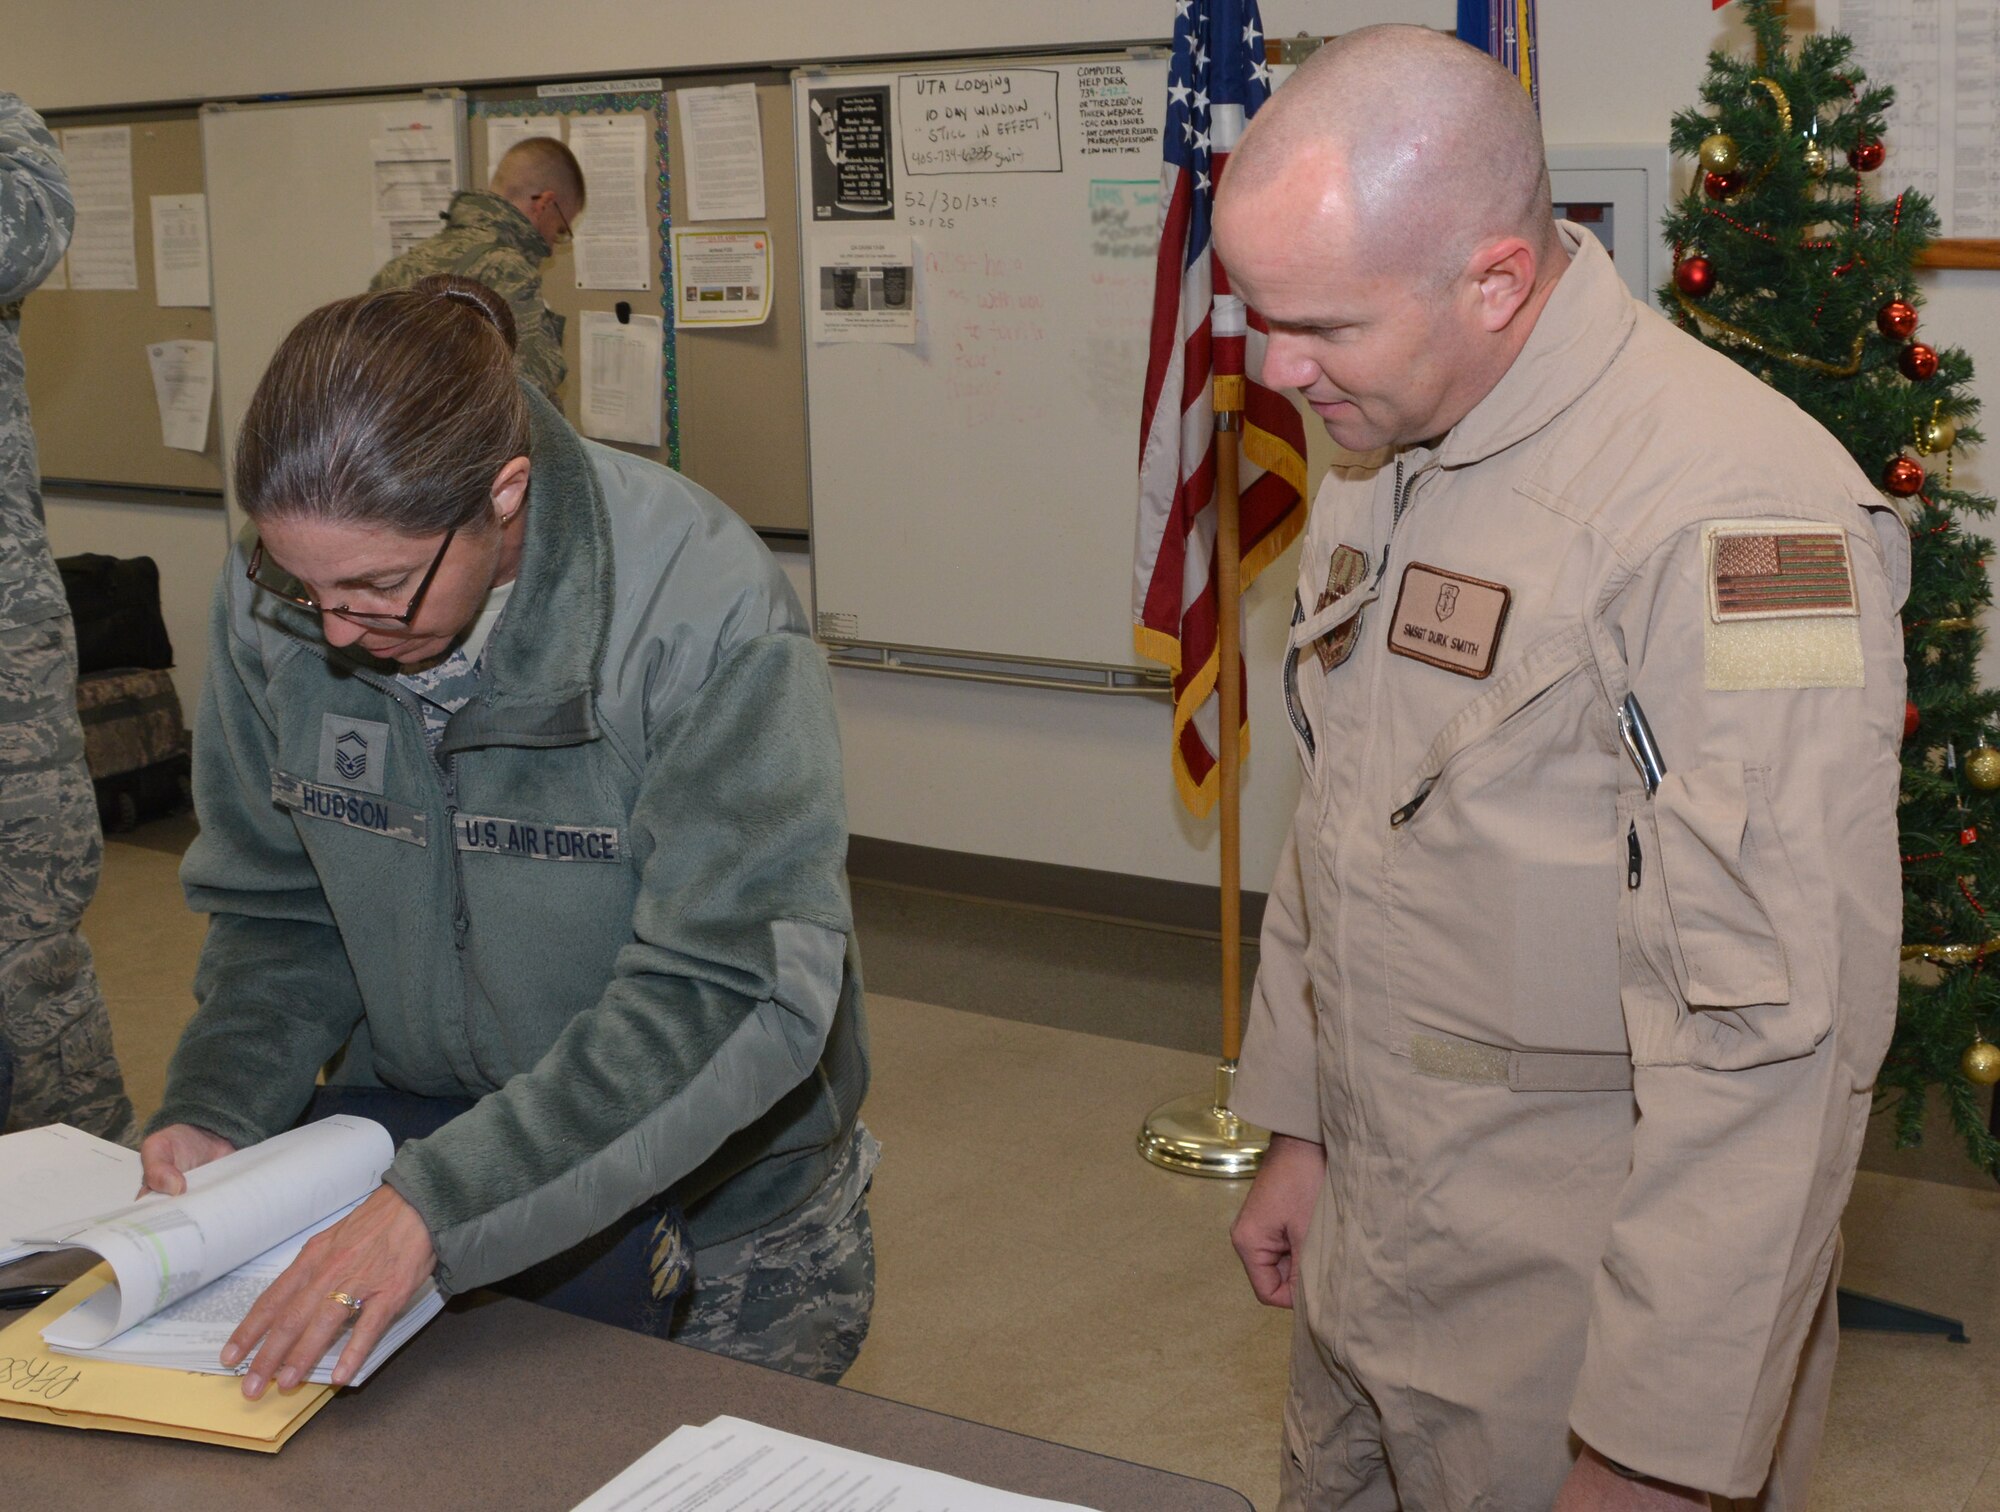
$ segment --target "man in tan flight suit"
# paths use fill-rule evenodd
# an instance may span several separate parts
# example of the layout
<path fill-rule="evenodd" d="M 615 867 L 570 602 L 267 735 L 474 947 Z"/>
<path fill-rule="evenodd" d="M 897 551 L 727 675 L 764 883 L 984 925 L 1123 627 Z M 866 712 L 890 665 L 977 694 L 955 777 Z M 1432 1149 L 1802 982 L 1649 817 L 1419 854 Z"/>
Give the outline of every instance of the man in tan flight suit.
<path fill-rule="evenodd" d="M 1834 439 L 1779 395 L 1635 302 L 1592 236 L 1553 220 L 1538 124 L 1518 84 L 1482 54 L 1422 28 L 1379 26 L 1329 44 L 1275 95 L 1232 155 L 1221 185 L 1216 241 L 1237 288 L 1271 323 L 1264 381 L 1299 389 L 1339 444 L 1386 460 L 1330 475 L 1312 510 L 1283 685 L 1307 778 L 1269 903 L 1235 1108 L 1276 1137 L 1232 1235 L 1260 1298 L 1298 1312 L 1283 1469 L 1286 1506 L 1430 1512 L 1709 1506 L 1709 1495 L 1800 1507 L 1829 1389 L 1839 1218 L 1893 1018 L 1901 915 L 1895 817 L 1904 681 L 1897 613 L 1909 576 L 1905 529 Z M 1666 773 L 1650 797 L 1616 723 L 1628 693 L 1649 721 Z"/>

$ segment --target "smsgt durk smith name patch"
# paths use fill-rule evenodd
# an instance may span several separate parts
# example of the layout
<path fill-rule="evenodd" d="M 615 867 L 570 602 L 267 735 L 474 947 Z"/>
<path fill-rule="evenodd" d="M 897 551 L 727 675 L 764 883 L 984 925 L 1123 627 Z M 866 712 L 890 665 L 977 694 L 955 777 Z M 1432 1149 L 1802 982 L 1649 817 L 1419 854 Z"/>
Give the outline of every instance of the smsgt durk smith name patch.
<path fill-rule="evenodd" d="M 1509 588 L 1413 561 L 1405 569 L 1388 636 L 1389 651 L 1471 678 L 1482 679 L 1490 674 L 1511 601 Z"/>

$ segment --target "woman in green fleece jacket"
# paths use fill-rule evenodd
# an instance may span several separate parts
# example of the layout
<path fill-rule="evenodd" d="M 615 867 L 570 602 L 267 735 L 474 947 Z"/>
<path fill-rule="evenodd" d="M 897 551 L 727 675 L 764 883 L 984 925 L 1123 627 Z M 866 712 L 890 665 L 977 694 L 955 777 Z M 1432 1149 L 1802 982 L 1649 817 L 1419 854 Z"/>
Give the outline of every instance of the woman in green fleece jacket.
<path fill-rule="evenodd" d="M 194 756 L 200 831 L 181 873 L 192 907 L 212 915 L 194 987 L 198 1001 L 143 1148 L 147 1184 L 178 1192 L 189 1169 L 311 1117 L 346 1110 L 380 1118 L 402 1142 L 383 1186 L 272 1283 L 223 1353 L 225 1364 L 247 1359 L 246 1395 L 294 1384 L 352 1321 L 335 1380 L 345 1380 L 426 1275 L 450 1292 L 503 1282 L 541 1301 L 824 1379 L 838 1379 L 860 1347 L 873 1297 L 873 1254 L 864 1198 L 878 1149 L 857 1118 L 868 1075 L 861 986 L 844 875 L 846 828 L 829 678 L 794 595 L 755 535 L 714 498 L 671 471 L 580 439 L 546 401 L 514 379 L 510 311 L 483 285 L 449 277 L 333 303 L 305 318 L 281 346 L 246 412 L 235 465 L 237 498 L 252 522 L 218 588 Z"/>

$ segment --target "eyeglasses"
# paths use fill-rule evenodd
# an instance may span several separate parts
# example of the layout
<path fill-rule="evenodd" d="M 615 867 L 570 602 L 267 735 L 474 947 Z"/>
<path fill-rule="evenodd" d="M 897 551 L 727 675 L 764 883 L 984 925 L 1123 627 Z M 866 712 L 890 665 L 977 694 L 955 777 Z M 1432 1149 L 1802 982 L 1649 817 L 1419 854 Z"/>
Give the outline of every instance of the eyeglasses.
<path fill-rule="evenodd" d="M 573 242 L 574 238 L 573 229 L 561 208 L 559 198 L 554 191 L 548 191 L 551 205 L 555 210 L 562 226 L 562 242 Z"/>
<path fill-rule="evenodd" d="M 446 532 L 444 539 L 404 610 L 400 614 L 355 610 L 346 605 L 323 605 L 309 596 L 278 586 L 259 575 L 264 557 L 264 548 L 260 538 L 253 550 L 246 571 L 247 579 L 257 587 L 285 601 L 322 615 L 331 614 L 363 627 L 384 628 L 391 626 L 407 626 L 414 620 L 425 594 L 433 581 L 456 534 L 456 526 Z"/>

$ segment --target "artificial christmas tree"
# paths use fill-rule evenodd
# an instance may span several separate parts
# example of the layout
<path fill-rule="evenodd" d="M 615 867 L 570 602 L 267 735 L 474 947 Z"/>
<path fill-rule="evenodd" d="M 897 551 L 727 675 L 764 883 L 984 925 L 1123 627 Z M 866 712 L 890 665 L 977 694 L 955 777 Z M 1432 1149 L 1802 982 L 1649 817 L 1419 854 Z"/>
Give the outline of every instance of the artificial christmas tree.
<path fill-rule="evenodd" d="M 1992 599 L 1983 541 L 1961 529 L 1964 515 L 1990 516 L 1995 501 L 1953 486 L 1958 453 L 1978 441 L 1969 357 L 1923 330 L 1913 268 L 1939 223 L 1921 194 L 1884 192 L 1874 181 L 1884 164 L 1891 90 L 1868 86 L 1843 35 L 1787 36 L 1783 0 L 1742 0 L 1756 43 L 1754 59 L 1711 53 L 1701 109 L 1675 116 L 1671 145 L 1698 162 L 1697 181 L 1665 221 L 1675 269 L 1660 298 L 1684 328 L 1732 357 L 1819 419 L 1899 508 L 1912 529 L 1912 590 L 1903 611 L 1910 690 L 1899 814 L 1904 874 L 1904 974 L 1896 1033 L 1878 1084 L 1903 1145 L 1920 1141 L 1928 1096 L 1939 1092 L 1972 1160 L 2000 1176 L 2000 1147 L 1989 1089 L 2000 1080 L 2000 958 L 2000 907 L 2000 752 L 1991 745 L 2000 694 L 1977 686 L 1981 615 Z"/>

